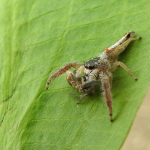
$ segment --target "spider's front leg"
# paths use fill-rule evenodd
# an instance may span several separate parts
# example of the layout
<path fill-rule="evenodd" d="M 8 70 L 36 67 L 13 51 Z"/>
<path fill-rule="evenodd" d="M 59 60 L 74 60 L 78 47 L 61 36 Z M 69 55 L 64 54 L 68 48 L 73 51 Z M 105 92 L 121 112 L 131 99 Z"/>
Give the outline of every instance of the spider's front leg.
<path fill-rule="evenodd" d="M 51 83 L 52 78 L 55 78 L 66 72 L 68 69 L 72 67 L 76 69 L 76 70 L 82 66 L 84 64 L 73 62 L 71 63 L 69 63 L 62 67 L 57 70 L 51 75 L 50 76 L 46 84 L 46 89 L 50 88 L 49 87 L 50 81 Z"/>
<path fill-rule="evenodd" d="M 66 79 L 68 82 L 72 87 L 73 88 L 76 90 L 80 93 L 82 93 L 82 89 L 81 85 L 82 87 L 82 82 L 84 82 L 84 81 L 81 77 L 77 78 L 76 75 L 77 71 L 75 69 L 72 73 L 72 71 L 67 71 L 66 75 Z"/>
<path fill-rule="evenodd" d="M 82 94 L 80 95 L 74 95 L 70 93 L 68 94 L 71 96 L 77 98 L 79 98 L 79 102 L 78 100 L 77 104 L 80 103 L 81 100 L 88 95 L 88 90 L 90 90 L 90 88 L 86 89 L 83 89 L 82 87 L 82 83 L 86 82 L 85 81 L 85 77 L 84 76 L 80 77 L 78 77 L 77 79 L 76 74 L 79 72 L 75 70 L 73 72 L 69 71 L 67 71 L 66 76 L 66 78 L 68 82 L 72 87 L 73 88 L 79 92 L 80 93 Z"/>
<path fill-rule="evenodd" d="M 113 121 L 112 118 L 112 104 L 111 89 L 110 85 L 109 81 L 110 83 L 109 79 L 106 74 L 103 73 L 102 72 L 99 76 L 102 83 L 102 87 L 105 100 L 107 105 L 109 109 L 110 121 L 112 122 Z"/>

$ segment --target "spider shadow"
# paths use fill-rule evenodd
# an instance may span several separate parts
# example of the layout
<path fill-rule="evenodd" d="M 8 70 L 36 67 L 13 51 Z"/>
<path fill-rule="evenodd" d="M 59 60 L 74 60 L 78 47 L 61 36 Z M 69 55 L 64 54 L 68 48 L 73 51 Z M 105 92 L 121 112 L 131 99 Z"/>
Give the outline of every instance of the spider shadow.
<path fill-rule="evenodd" d="M 123 100 L 123 97 L 120 99 L 117 98 L 119 94 L 124 93 L 124 88 L 122 88 L 119 86 L 117 85 L 121 83 L 118 82 L 122 80 L 120 79 L 119 79 L 116 77 L 115 76 L 113 81 L 114 83 L 114 87 L 113 85 L 114 90 L 112 92 L 112 100 L 113 112 L 116 112 L 114 113 L 113 114 L 113 121 L 115 121 L 120 118 L 125 111 L 125 109 L 127 105 L 128 102 L 125 100 Z M 125 87 L 122 82 L 121 86 L 124 87 Z M 117 104 L 118 103 L 120 104 Z"/>
<path fill-rule="evenodd" d="M 121 76 L 121 74 L 126 74 L 126 76 L 129 76 L 129 79 L 127 79 L 132 81 L 130 82 L 134 81 L 132 82 L 136 82 L 131 78 L 130 77 L 127 72 L 126 72 L 120 67 L 118 67 L 116 71 L 112 74 L 114 75 L 112 85 L 113 90 L 112 91 L 112 102 L 114 99 L 115 104 L 116 103 L 118 102 L 115 102 L 115 100 L 119 94 L 124 93 L 124 88 L 129 88 L 125 86 L 123 85 L 126 85 Z M 120 105 L 119 106 L 118 108 L 117 106 L 117 111 L 115 115 L 113 115 L 113 120 L 117 120 L 117 119 L 122 116 L 120 114 L 124 112 L 126 110 L 124 110 L 127 104 L 127 101 L 119 100 Z M 119 57 L 119 60 L 117 61 L 120 61 L 126 64 L 127 60 L 127 58 L 130 52 L 132 47 L 133 47 L 134 43 L 131 43 L 126 49 Z M 130 69 L 130 66 L 129 67 Z M 113 92 L 114 91 L 116 92 Z M 115 107 L 114 108 L 115 110 Z"/>

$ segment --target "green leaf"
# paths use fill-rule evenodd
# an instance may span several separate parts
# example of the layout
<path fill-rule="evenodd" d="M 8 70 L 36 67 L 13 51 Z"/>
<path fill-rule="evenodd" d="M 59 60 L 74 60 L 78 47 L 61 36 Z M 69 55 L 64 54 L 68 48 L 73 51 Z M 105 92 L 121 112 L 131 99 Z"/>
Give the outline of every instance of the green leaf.
<path fill-rule="evenodd" d="M 149 38 L 150 32 L 149 28 L 150 24 L 149 18 L 150 12 L 150 2 L 145 0 L 137 1 L 116 1 L 110 0 L 106 1 L 92 0 L 35 0 L 37 1 L 29 0 L 20 1 L 14 0 L 10 1 L 6 0 L 0 0 L 0 65 L 0 97 L 0 150 L 42 150 L 56 150 L 60 149 L 69 150 L 77 149 L 82 150 L 98 150 L 102 149 L 109 150 L 115 150 L 120 149 L 129 131 L 137 111 L 150 84 L 150 67 L 149 63 L 150 59 L 150 45 Z M 137 83 L 120 67 L 113 75 L 113 89 L 112 93 L 113 101 L 113 123 L 109 122 L 108 108 L 104 102 L 101 90 L 98 90 L 95 95 L 86 97 L 80 104 L 76 104 L 77 99 L 69 96 L 68 93 L 78 94 L 67 82 L 64 74 L 51 82 L 49 90 L 45 91 L 45 85 L 48 78 L 55 70 L 70 62 L 83 62 L 99 55 L 105 48 L 110 46 L 122 37 L 127 32 L 132 30 L 135 31 L 137 36 L 142 36 L 142 40 L 132 42 L 120 57 L 120 61 L 124 62 L 138 79 Z"/>

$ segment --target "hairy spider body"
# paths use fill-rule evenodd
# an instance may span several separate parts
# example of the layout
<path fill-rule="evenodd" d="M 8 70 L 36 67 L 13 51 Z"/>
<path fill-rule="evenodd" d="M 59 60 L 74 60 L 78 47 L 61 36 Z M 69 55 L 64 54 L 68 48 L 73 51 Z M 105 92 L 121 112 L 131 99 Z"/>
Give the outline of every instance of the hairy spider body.
<path fill-rule="evenodd" d="M 52 79 L 53 78 L 55 78 L 64 73 L 67 71 L 66 76 L 66 78 L 69 84 L 82 95 L 76 96 L 72 94 L 69 94 L 74 97 L 79 97 L 79 101 L 76 103 L 79 103 L 83 98 L 91 93 L 94 94 L 95 92 L 95 86 L 102 83 L 102 86 L 104 98 L 107 105 L 109 109 L 110 121 L 112 121 L 112 99 L 111 95 L 112 87 L 112 72 L 116 70 L 117 66 L 121 66 L 125 71 L 127 71 L 130 76 L 135 80 L 137 80 L 137 79 L 131 72 L 125 64 L 119 61 L 117 61 L 118 59 L 119 54 L 123 52 L 130 42 L 141 38 L 140 36 L 135 38 L 133 38 L 133 36 L 135 32 L 131 31 L 126 33 L 124 37 L 123 37 L 117 42 L 113 45 L 103 51 L 100 56 L 94 58 L 87 61 L 83 64 L 74 62 L 66 64 L 65 66 L 55 71 L 49 78 L 46 85 L 47 90 Z M 76 69 L 72 72 L 67 70 L 72 67 Z M 81 73 L 83 75 L 80 77 Z"/>

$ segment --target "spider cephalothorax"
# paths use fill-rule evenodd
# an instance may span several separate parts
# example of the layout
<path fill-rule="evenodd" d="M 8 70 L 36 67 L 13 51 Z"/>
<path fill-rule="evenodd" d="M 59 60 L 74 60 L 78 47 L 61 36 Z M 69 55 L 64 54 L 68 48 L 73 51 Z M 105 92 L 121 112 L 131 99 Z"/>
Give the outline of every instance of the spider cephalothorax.
<path fill-rule="evenodd" d="M 101 61 L 100 57 L 96 57 L 94 58 L 89 60 L 84 63 L 84 67 L 88 69 L 95 69 L 99 64 L 100 66 Z"/>
<path fill-rule="evenodd" d="M 130 42 L 141 38 L 140 36 L 135 38 L 133 38 L 133 36 L 135 32 L 131 31 L 125 34 L 120 40 L 113 45 L 103 51 L 100 56 L 94 58 L 87 61 L 83 64 L 74 62 L 66 64 L 66 65 L 59 69 L 54 72 L 49 78 L 46 85 L 47 90 L 52 79 L 53 78 L 55 78 L 64 73 L 67 71 L 66 76 L 66 78 L 69 84 L 81 94 L 80 96 L 76 96 L 72 94 L 69 94 L 74 97 L 79 97 L 79 101 L 76 103 L 78 103 L 86 96 L 91 93 L 95 94 L 95 87 L 98 83 L 102 85 L 103 93 L 105 100 L 106 103 L 109 109 L 110 121 L 112 121 L 112 99 L 111 95 L 112 87 L 112 72 L 116 70 L 117 66 L 121 66 L 125 71 L 127 71 L 130 76 L 135 80 L 137 80 L 137 79 L 131 72 L 125 64 L 117 60 L 118 59 L 118 55 L 123 52 Z M 73 72 L 67 70 L 72 67 L 75 69 Z"/>

